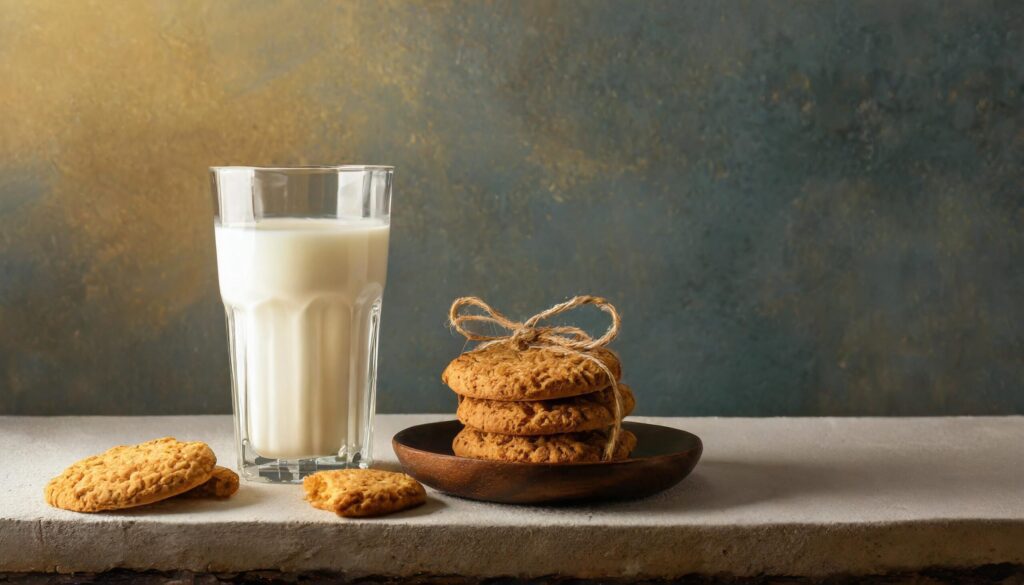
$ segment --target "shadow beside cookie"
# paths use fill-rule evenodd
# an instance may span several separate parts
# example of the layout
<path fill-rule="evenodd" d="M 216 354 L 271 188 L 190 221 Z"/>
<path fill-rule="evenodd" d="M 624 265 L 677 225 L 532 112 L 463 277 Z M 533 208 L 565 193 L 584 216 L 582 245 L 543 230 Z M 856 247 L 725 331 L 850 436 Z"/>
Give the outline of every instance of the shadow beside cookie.
<path fill-rule="evenodd" d="M 235 494 L 227 498 L 203 498 L 173 497 L 147 505 L 113 511 L 103 512 L 104 515 L 113 516 L 143 516 L 155 514 L 165 515 L 202 513 L 207 514 L 212 514 L 229 511 L 258 504 L 261 500 L 258 490 L 248 488 L 243 484 Z"/>

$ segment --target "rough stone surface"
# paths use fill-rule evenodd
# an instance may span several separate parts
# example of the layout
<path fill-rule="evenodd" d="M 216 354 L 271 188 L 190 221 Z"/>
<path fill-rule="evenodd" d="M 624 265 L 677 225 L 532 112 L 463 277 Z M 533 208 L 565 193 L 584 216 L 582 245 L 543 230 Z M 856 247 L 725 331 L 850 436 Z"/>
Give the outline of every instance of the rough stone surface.
<path fill-rule="evenodd" d="M 304 502 L 301 487 L 244 483 L 228 501 L 175 500 L 131 511 L 86 516 L 51 508 L 43 502 L 42 488 L 51 475 L 72 461 L 115 444 L 168 435 L 208 442 L 229 466 L 234 442 L 228 416 L 121 418 L 0 418 L 0 446 L 5 471 L 0 480 L 0 571 L 103 571 L 115 568 L 201 571 L 339 571 L 349 575 L 460 574 L 470 576 L 570 575 L 580 577 L 666 577 L 689 574 L 773 575 L 817 575 L 911 572 L 928 567 L 971 567 L 996 563 L 1024 564 L 1024 418 L 800 419 L 636 418 L 685 428 L 703 437 L 705 456 L 692 475 L 673 490 L 637 502 L 551 508 L 502 506 L 451 498 L 429 490 L 427 505 L 392 516 L 374 520 L 344 520 L 315 509 Z M 407 426 L 444 416 L 379 416 L 376 453 L 382 468 L 397 468 L 390 446 L 390 435 Z"/>
<path fill-rule="evenodd" d="M 0 573 L 0 582 L 22 585 L 188 585 L 255 584 L 268 585 L 300 583 L 304 585 L 606 585 L 1019 585 L 1024 582 L 1024 565 L 989 565 L 970 569 L 930 569 L 913 573 L 903 572 L 869 577 L 854 575 L 836 575 L 825 578 L 765 575 L 742 577 L 715 575 L 691 575 L 670 579 L 603 578 L 583 579 L 553 575 L 544 577 L 495 579 L 446 575 L 428 575 L 412 577 L 372 576 L 354 577 L 335 572 L 296 572 L 261 571 L 218 573 L 201 573 L 186 571 L 142 571 L 118 570 L 96 573 L 55 574 L 51 573 Z"/>

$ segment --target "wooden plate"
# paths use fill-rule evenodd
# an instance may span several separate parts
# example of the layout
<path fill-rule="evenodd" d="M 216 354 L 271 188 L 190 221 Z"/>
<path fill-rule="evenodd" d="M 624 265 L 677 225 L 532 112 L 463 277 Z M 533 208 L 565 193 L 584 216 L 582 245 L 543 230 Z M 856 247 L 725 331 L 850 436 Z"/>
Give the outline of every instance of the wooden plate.
<path fill-rule="evenodd" d="M 450 445 L 463 426 L 458 420 L 413 426 L 401 431 L 393 437 L 393 448 L 407 473 L 428 486 L 453 495 L 471 499 L 510 504 L 535 504 L 587 500 L 616 500 L 646 497 L 675 485 L 688 475 L 697 463 L 702 453 L 702 441 L 693 434 L 670 427 L 627 421 L 622 426 L 637 435 L 638 446 L 629 459 L 611 462 L 568 464 L 540 464 L 497 462 L 455 456 Z"/>

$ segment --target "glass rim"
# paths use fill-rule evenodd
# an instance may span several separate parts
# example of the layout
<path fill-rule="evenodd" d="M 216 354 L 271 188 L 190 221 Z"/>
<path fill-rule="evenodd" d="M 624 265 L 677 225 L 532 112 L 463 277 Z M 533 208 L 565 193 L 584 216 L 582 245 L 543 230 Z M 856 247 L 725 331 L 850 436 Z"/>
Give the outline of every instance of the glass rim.
<path fill-rule="evenodd" d="M 235 170 L 263 172 L 275 172 L 304 171 L 315 172 L 319 171 L 326 172 L 360 172 L 377 170 L 384 171 L 394 171 L 395 167 L 390 165 L 358 164 L 340 164 L 338 165 L 307 165 L 285 166 L 252 166 L 236 165 L 214 166 L 209 167 L 210 172 L 214 172 Z"/>

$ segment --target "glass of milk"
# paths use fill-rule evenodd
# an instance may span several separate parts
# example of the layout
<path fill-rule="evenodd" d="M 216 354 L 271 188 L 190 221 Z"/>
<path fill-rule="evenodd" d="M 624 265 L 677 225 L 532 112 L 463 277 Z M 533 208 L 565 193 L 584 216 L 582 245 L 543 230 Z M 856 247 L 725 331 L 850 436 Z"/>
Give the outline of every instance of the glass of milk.
<path fill-rule="evenodd" d="M 210 172 L 215 208 L 215 238 L 220 291 L 225 307 L 230 353 L 235 429 L 241 475 L 250 481 L 295 482 L 318 470 L 368 466 L 371 462 L 378 337 L 388 252 L 392 167 L 347 165 L 290 168 L 214 167 Z"/>

